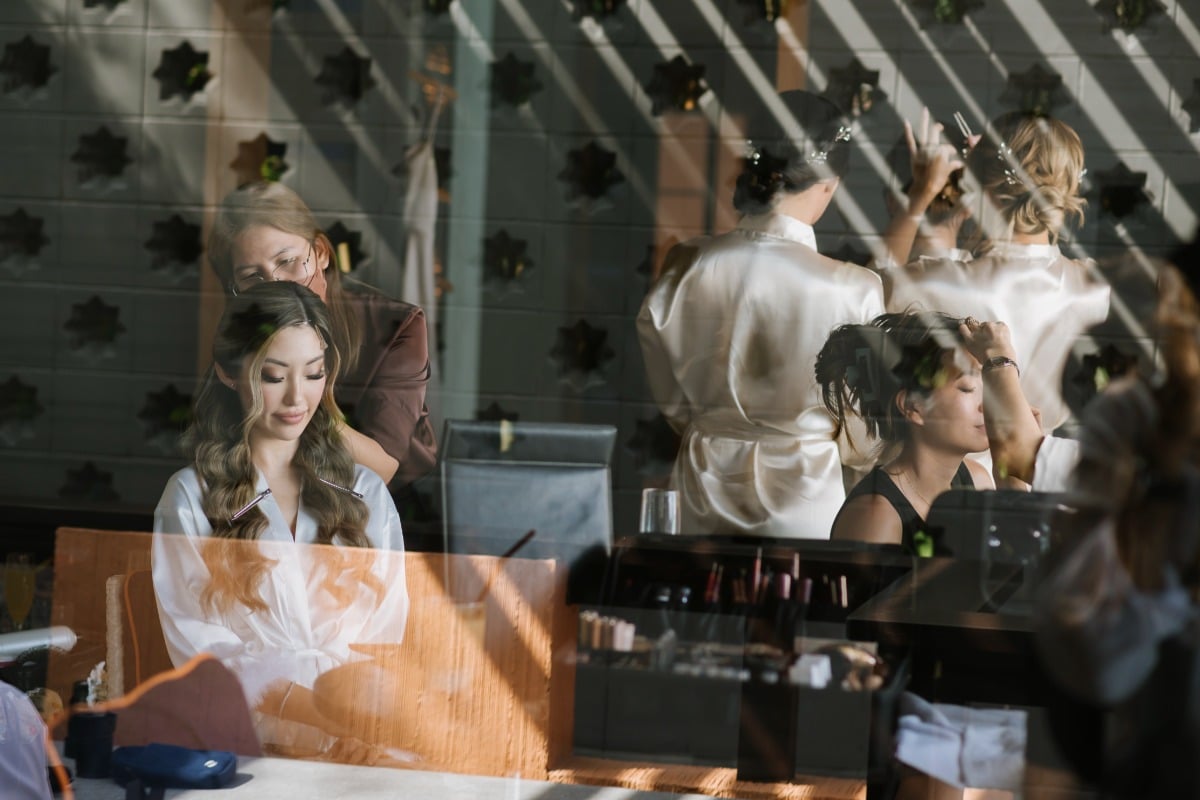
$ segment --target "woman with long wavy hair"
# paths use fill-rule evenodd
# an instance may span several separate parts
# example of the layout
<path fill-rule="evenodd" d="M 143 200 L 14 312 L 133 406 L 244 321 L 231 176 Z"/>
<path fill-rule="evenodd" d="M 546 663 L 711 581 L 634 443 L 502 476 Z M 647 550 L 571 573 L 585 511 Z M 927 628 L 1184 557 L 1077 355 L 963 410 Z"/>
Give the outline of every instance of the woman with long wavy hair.
<path fill-rule="evenodd" d="M 398 491 L 431 469 L 436 461 L 436 440 L 425 398 L 431 371 L 425 315 L 420 307 L 387 297 L 375 289 L 341 274 L 330 238 L 320 229 L 311 210 L 294 191 L 274 181 L 249 183 L 228 194 L 219 208 L 208 240 L 207 259 L 230 297 L 264 282 L 289 281 L 309 287 L 328 306 L 331 332 L 343 361 L 336 398 L 351 419 L 340 431 L 356 462 L 370 467 Z"/>
<path fill-rule="evenodd" d="M 341 360 L 326 307 L 313 292 L 293 282 L 272 282 L 253 287 L 229 300 L 213 345 L 214 363 L 197 396 L 192 425 L 184 438 L 193 464 L 171 477 L 155 512 L 153 575 L 164 635 L 172 661 L 178 666 L 200 653 L 212 653 L 240 678 L 264 744 L 284 752 L 320 753 L 335 745 L 346 733 L 316 711 L 310 688 L 318 675 L 351 659 L 350 644 L 401 641 L 409 608 L 403 568 L 403 540 L 399 516 L 380 476 L 355 462 L 340 432 L 341 416 L 333 396 Z"/>

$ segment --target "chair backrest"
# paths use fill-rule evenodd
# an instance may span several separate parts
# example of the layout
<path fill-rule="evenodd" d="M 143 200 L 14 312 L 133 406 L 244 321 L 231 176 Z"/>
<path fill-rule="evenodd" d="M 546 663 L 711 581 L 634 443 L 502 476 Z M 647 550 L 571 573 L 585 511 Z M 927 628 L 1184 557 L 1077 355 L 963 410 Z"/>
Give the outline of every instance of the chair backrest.
<path fill-rule="evenodd" d="M 447 420 L 442 441 L 441 467 L 445 546 L 447 553 L 503 555 L 531 529 L 537 533 L 517 554 L 524 558 L 555 558 L 569 569 L 568 602 L 595 601 L 598 597 L 606 558 L 611 550 L 613 534 L 610 465 L 617 430 L 611 426 L 557 423 L 485 422 Z"/>
<path fill-rule="evenodd" d="M 977 588 L 982 609 L 1024 613 L 1029 610 L 1033 580 L 1041 559 L 1051 545 L 1050 515 L 1059 507 L 1061 494 L 1012 490 L 980 491 L 958 488 L 936 497 L 927 519 L 926 530 L 945 551 L 954 558 L 967 562 L 976 577 L 961 584 Z"/>

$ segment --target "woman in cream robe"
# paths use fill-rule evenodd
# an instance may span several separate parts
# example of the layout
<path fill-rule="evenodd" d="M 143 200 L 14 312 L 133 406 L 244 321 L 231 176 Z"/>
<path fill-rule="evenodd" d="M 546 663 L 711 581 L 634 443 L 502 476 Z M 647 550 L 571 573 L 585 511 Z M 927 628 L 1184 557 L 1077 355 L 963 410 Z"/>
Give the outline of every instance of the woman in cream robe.
<path fill-rule="evenodd" d="M 1023 390 L 1030 404 L 1040 410 L 1044 430 L 1052 431 L 1068 420 L 1071 414 L 1061 394 L 1062 371 L 1078 336 L 1107 318 L 1111 288 L 1098 276 L 1093 263 L 1064 257 L 1056 242 L 1067 219 L 1081 214 L 1084 203 L 1078 194 L 1084 155 L 1078 135 L 1064 122 L 1012 113 L 995 120 L 968 158 L 964 184 L 969 190 L 964 199 L 989 239 L 977 258 L 923 257 L 887 272 L 888 310 L 897 312 L 917 308 L 1006 323 L 1011 333 Z"/>
<path fill-rule="evenodd" d="M 663 273 L 644 302 L 637 323 L 650 386 L 661 411 L 684 438 L 672 474 L 672 486 L 680 491 L 683 533 L 736 532 L 795 538 L 826 538 L 844 499 L 842 460 L 832 418 L 824 408 L 814 371 L 815 356 L 831 331 L 841 323 L 866 322 L 883 312 L 882 286 L 877 276 L 863 268 L 819 255 L 812 226 L 787 214 L 769 213 L 744 217 L 733 232 L 680 244 L 669 253 Z M 847 460 L 866 466 L 871 458 L 846 450 Z"/>

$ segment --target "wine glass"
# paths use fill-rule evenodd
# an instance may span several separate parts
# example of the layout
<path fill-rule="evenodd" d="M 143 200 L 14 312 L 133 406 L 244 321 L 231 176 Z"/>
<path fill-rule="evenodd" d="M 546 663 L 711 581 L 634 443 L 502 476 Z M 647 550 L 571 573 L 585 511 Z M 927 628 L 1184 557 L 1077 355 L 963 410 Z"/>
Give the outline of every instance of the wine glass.
<path fill-rule="evenodd" d="M 3 575 L 4 583 L 4 593 L 9 615 L 12 620 L 15 630 L 22 630 L 32 608 L 35 593 L 36 579 L 36 570 L 31 555 L 27 553 L 9 553 L 6 558 Z"/>

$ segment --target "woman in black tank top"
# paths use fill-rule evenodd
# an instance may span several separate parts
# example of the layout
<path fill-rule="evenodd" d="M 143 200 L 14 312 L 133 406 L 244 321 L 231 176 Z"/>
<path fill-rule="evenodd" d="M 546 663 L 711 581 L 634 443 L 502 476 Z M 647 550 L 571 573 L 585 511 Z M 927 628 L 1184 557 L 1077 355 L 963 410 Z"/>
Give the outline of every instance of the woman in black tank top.
<path fill-rule="evenodd" d="M 925 520 L 934 499 L 949 488 L 994 488 L 990 475 L 979 465 L 963 460 L 967 454 L 988 449 L 982 402 L 982 388 L 978 362 L 960 347 L 959 319 L 940 313 L 883 314 L 867 325 L 843 325 L 833 332 L 817 358 L 816 371 L 826 406 L 841 427 L 845 424 L 847 411 L 863 420 L 869 435 L 884 442 L 881 463 L 849 493 L 832 527 L 832 538 L 901 544 L 914 555 L 928 556 L 936 554 L 935 542 L 924 532 Z"/>

